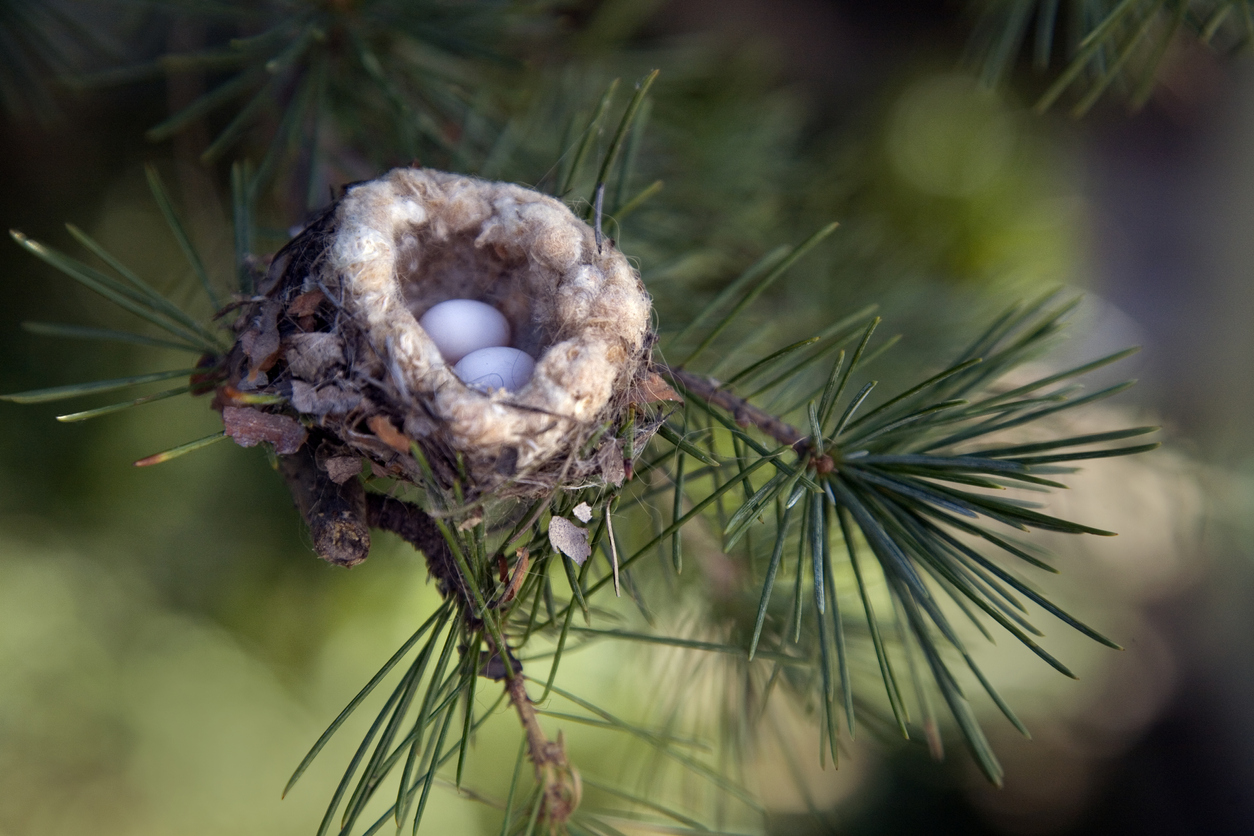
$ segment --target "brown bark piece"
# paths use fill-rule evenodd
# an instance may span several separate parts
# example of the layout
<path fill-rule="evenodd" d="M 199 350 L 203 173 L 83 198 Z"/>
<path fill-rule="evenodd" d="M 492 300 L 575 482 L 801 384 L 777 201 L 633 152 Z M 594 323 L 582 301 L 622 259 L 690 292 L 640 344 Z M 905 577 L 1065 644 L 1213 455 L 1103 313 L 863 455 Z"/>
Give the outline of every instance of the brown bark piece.
<path fill-rule="evenodd" d="M 275 452 L 281 455 L 295 454 L 308 438 L 308 432 L 300 423 L 286 416 L 262 412 L 253 408 L 225 406 L 222 411 L 226 435 L 231 436 L 241 447 L 251 447 L 265 441 L 274 445 Z"/>
<path fill-rule="evenodd" d="M 303 380 L 317 382 L 327 370 L 344 363 L 343 345 L 335 334 L 319 332 L 292 334 L 285 342 L 285 358 L 292 375 Z"/>
<path fill-rule="evenodd" d="M 279 468 L 309 529 L 315 550 L 321 558 L 333 564 L 350 567 L 363 561 L 368 556 L 370 543 L 365 493 L 360 480 L 349 480 L 337 486 L 317 467 L 313 453 L 307 448 L 298 454 L 279 456 Z"/>
<path fill-rule="evenodd" d="M 335 383 L 318 387 L 300 380 L 294 380 L 290 383 L 292 388 L 291 405 L 300 412 L 309 415 L 344 415 L 357 407 L 363 400 L 359 392 L 349 389 Z"/>

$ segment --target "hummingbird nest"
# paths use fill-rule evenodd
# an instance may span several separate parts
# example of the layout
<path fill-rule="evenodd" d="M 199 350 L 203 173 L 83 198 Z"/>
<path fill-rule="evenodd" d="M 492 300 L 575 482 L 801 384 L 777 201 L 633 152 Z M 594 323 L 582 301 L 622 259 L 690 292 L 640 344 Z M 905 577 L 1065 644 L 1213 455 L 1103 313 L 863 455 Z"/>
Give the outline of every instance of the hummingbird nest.
<path fill-rule="evenodd" d="M 344 196 L 276 255 L 258 291 L 235 324 L 238 338 L 228 361 L 228 381 L 218 396 L 228 434 L 241 444 L 272 443 L 279 455 L 312 455 L 319 471 L 337 484 L 355 481 L 364 457 L 378 472 L 418 484 L 424 479 L 415 444 L 442 488 L 459 481 L 465 495 L 538 496 L 557 487 L 623 481 L 624 467 L 656 427 L 645 421 L 625 422 L 629 406 L 648 390 L 651 300 L 627 259 L 555 198 L 519 186 L 419 168 L 403 168 L 348 188 Z M 497 308 L 511 324 L 512 344 L 537 360 L 531 379 L 517 391 L 482 391 L 462 383 L 418 321 L 431 306 L 449 299 L 476 299 Z M 630 439 L 619 431 L 629 423 Z"/>

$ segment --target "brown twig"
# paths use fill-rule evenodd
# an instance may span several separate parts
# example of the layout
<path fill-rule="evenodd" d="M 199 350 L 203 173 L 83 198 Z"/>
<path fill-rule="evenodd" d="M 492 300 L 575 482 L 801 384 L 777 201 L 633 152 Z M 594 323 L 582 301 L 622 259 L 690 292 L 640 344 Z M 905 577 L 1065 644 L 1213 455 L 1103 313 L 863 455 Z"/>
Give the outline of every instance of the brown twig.
<path fill-rule="evenodd" d="M 423 553 L 431 575 L 435 577 L 444 596 L 455 593 L 473 612 L 474 604 L 467 580 L 462 577 L 443 535 L 430 516 L 419 506 L 380 494 L 368 493 L 366 497 L 366 515 L 369 526 L 394 533 Z"/>
<path fill-rule="evenodd" d="M 757 407 L 723 387 L 719 381 L 713 378 L 693 373 L 681 368 L 673 368 L 663 364 L 656 364 L 656 369 L 683 388 L 731 414 L 736 423 L 742 427 L 755 426 L 767 435 L 783 444 L 798 447 L 809 438 L 791 425 Z"/>
<path fill-rule="evenodd" d="M 529 756 L 534 766 L 536 779 L 543 788 L 543 813 L 550 825 L 560 828 L 579 805 L 582 790 L 579 774 L 567 761 L 560 732 L 557 741 L 549 741 L 540 725 L 533 705 L 526 691 L 522 667 L 506 647 L 509 665 L 499 664 L 500 674 L 492 661 L 499 659 L 499 651 L 489 637 L 488 661 L 482 666 L 481 675 L 494 679 L 505 678 L 507 692 L 525 732 Z M 467 603 L 472 598 L 441 534 L 429 515 L 416 505 L 377 494 L 366 494 L 367 519 L 371 526 L 393 532 L 424 553 L 431 572 L 438 580 L 446 597 L 455 590 Z M 523 551 L 515 570 L 515 578 L 507 587 L 507 594 L 520 583 L 529 563 Z"/>
<path fill-rule="evenodd" d="M 560 731 L 557 741 L 549 741 L 540 725 L 532 703 L 526 691 L 525 680 L 520 672 L 507 678 L 507 692 L 518 714 L 526 736 L 529 757 L 534 767 L 536 780 L 543 788 L 543 813 L 551 827 L 561 827 L 580 804 L 582 789 L 579 773 L 567 760 Z"/>
<path fill-rule="evenodd" d="M 735 422 L 741 427 L 755 426 L 768 436 L 783 444 L 791 446 L 801 454 L 808 446 L 814 454 L 810 464 L 820 473 L 829 473 L 834 467 L 833 460 L 805 434 L 792 425 L 756 406 L 727 389 L 715 378 L 696 374 L 681 368 L 674 368 L 662 363 L 655 363 L 654 369 L 668 377 L 682 389 L 729 413 Z"/>
<path fill-rule="evenodd" d="M 334 564 L 351 567 L 366 559 L 370 545 L 369 531 L 366 524 L 366 498 L 360 482 L 354 478 L 342 485 L 335 484 L 324 470 L 317 468 L 312 443 L 306 443 L 295 454 L 278 456 L 279 468 L 310 531 L 314 547 L 320 557 Z"/>
<path fill-rule="evenodd" d="M 581 784 L 578 772 L 567 761 L 561 736 L 555 741 L 549 741 L 541 728 L 532 703 L 527 693 L 521 666 L 505 648 L 511 664 L 501 666 L 510 700 L 515 707 L 526 735 L 529 755 L 535 769 L 536 780 L 543 788 L 543 813 L 551 825 L 562 825 L 577 807 L 581 796 Z M 371 526 L 393 532 L 421 551 L 426 557 L 430 571 L 437 578 L 445 595 L 455 590 L 468 603 L 472 597 L 449 552 L 447 544 L 429 515 L 416 505 L 377 494 L 366 494 L 367 519 Z M 528 561 L 523 552 L 515 569 L 515 578 L 506 591 L 519 583 L 525 574 Z M 495 680 L 493 661 L 499 651 L 493 647 L 481 673 Z"/>
<path fill-rule="evenodd" d="M 475 611 L 472 593 L 435 521 L 420 506 L 387 496 L 366 492 L 356 477 L 337 485 L 316 463 L 312 444 L 305 444 L 293 455 L 280 456 L 280 467 L 310 529 L 319 555 L 332 562 L 350 566 L 365 559 L 369 549 L 369 526 L 395 533 L 422 553 L 444 597 L 458 597 L 468 607 L 466 613 Z M 526 690 L 522 666 L 506 646 L 502 651 L 489 636 L 489 651 L 481 661 L 479 674 L 492 679 L 505 679 L 507 692 L 525 732 L 529 756 L 534 766 L 536 779 L 542 788 L 541 812 L 553 830 L 560 829 L 580 803 L 582 789 L 578 771 L 568 763 L 560 733 L 556 741 L 547 740 Z M 530 563 L 525 549 L 518 549 L 518 561 L 502 595 L 493 604 L 499 607 L 513 598 L 525 577 Z"/>

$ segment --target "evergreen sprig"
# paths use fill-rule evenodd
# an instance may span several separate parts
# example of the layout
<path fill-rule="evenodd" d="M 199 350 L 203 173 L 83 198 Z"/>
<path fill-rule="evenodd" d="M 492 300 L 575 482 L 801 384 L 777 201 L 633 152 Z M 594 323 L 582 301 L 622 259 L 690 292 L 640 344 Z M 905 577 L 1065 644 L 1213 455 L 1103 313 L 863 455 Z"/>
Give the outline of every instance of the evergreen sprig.
<path fill-rule="evenodd" d="M 199 158 L 209 164 L 259 148 L 259 160 L 247 181 L 251 193 L 278 183 L 298 211 L 312 211 L 324 203 L 328 187 L 324 171 L 360 172 L 359 154 L 385 148 L 373 166 L 385 166 L 419 159 L 445 167 L 463 167 L 482 150 L 472 146 L 479 133 L 467 129 L 474 120 L 497 120 L 507 86 L 500 79 L 520 70 L 520 45 L 534 43 L 549 26 L 545 2 L 467 3 L 454 0 L 353 0 L 349 2 L 228 2 L 202 6 L 168 0 L 154 5 L 156 14 L 200 17 L 228 36 L 192 52 L 165 54 L 156 59 L 80 77 L 84 86 L 114 85 L 162 75 L 196 75 L 212 82 L 204 93 L 146 131 L 149 141 L 163 141 L 210 119 L 216 132 Z"/>
<path fill-rule="evenodd" d="M 57 86 L 81 71 L 85 58 L 116 57 L 117 51 L 90 21 L 82 16 L 83 9 L 73 0 L 0 0 L 0 109 L 16 122 L 32 118 L 46 127 L 63 116 L 57 100 Z"/>
<path fill-rule="evenodd" d="M 1042 634 L 1028 620 L 1023 599 L 1110 648 L 1118 645 L 1049 601 L 995 556 L 999 554 L 1037 569 L 1054 570 L 1030 548 L 1014 543 L 1013 534 L 1034 529 L 1076 534 L 1108 535 L 1112 532 L 1048 515 L 1022 499 L 1005 497 L 1006 490 L 1066 487 L 1055 478 L 1074 471 L 1072 462 L 1145 452 L 1158 444 L 1111 445 L 1158 429 L 1141 427 L 1019 444 L 1001 440 L 1016 427 L 1049 426 L 1053 416 L 1124 391 L 1126 383 L 1081 396 L 1073 379 L 1127 356 L 1125 350 L 1075 368 L 1030 380 L 1013 380 L 1025 363 L 1038 358 L 1060 331 L 1074 301 L 1052 307 L 1048 298 L 1008 311 L 947 369 L 867 410 L 875 380 L 852 392 L 850 383 L 865 364 L 878 318 L 867 323 L 848 360 L 842 351 L 799 408 L 799 428 L 770 417 L 715 380 L 679 368 L 666 371 L 691 406 L 709 416 L 715 447 L 738 450 L 734 460 L 746 487 L 747 499 L 715 522 L 721 528 L 724 552 L 747 561 L 762 582 L 750 628 L 743 631 L 748 661 L 763 647 L 784 649 L 797 643 L 816 650 L 830 754 L 836 759 L 836 713 L 842 707 L 850 733 L 854 728 L 854 698 L 845 633 L 851 616 L 841 617 L 836 581 L 842 562 L 851 569 L 896 725 L 908 736 L 906 700 L 867 585 L 868 557 L 887 587 L 891 611 L 899 617 L 987 777 L 998 784 L 1002 774 L 946 657 L 960 659 L 1016 728 L 1025 729 L 976 665 L 940 600 L 947 597 L 991 639 L 981 620 L 988 617 L 1064 675 L 1072 672 L 1034 640 Z M 677 494 L 688 487 L 687 499 L 700 511 L 727 483 L 710 492 L 683 470 L 681 449 L 671 470 Z M 787 555 L 796 554 L 792 592 L 781 599 L 775 589 Z M 752 547 L 741 544 L 748 534 L 766 528 Z M 749 475 L 769 463 L 762 477 Z"/>
<path fill-rule="evenodd" d="M 1015 63 L 1031 34 L 1032 63 L 1040 70 L 1052 65 L 1058 53 L 1065 55 L 1062 70 L 1037 102 L 1038 112 L 1051 108 L 1070 88 L 1077 88 L 1080 94 L 1072 109 L 1073 116 L 1084 115 L 1112 88 L 1121 90 L 1134 108 L 1142 107 L 1153 93 L 1160 68 L 1177 36 L 1186 32 L 1223 53 L 1248 48 L 1254 41 L 1254 5 L 1248 0 L 979 0 L 977 23 L 972 35 L 971 52 L 985 82 L 993 83 L 1002 78 Z"/>

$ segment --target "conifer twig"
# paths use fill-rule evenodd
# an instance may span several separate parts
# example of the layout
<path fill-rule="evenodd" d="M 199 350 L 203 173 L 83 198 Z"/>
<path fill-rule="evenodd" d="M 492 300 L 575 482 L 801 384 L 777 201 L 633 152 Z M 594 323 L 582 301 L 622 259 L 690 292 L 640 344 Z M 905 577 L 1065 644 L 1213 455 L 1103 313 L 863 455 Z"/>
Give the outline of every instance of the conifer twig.
<path fill-rule="evenodd" d="M 674 368 L 662 363 L 654 363 L 657 371 L 691 393 L 728 412 L 740 427 L 752 425 L 780 443 L 798 448 L 808 437 L 796 428 L 777 417 L 757 407 L 725 388 L 717 379 L 693 373 L 681 368 Z"/>
<path fill-rule="evenodd" d="M 807 447 L 814 447 L 815 457 L 811 460 L 818 473 L 830 473 L 834 466 L 831 456 L 827 454 L 808 436 L 790 424 L 758 407 L 727 389 L 716 379 L 659 363 L 654 366 L 682 389 L 728 412 L 739 426 L 746 427 L 752 425 L 782 444 L 790 446 L 800 453 Z"/>
<path fill-rule="evenodd" d="M 505 652 L 513 664 L 505 665 L 506 692 L 518 715 L 526 737 L 528 755 L 534 766 L 536 779 L 543 788 L 543 811 L 551 824 L 563 824 L 578 806 L 581 796 L 581 783 L 578 771 L 568 763 L 561 734 L 555 742 L 548 739 L 539 723 L 534 706 L 527 693 L 521 667 L 506 648 Z M 435 575 L 446 595 L 456 589 L 468 604 L 471 600 L 465 581 L 452 560 L 446 543 L 429 515 L 416 505 L 377 494 L 366 494 L 367 517 L 369 525 L 396 533 L 425 555 L 431 572 Z M 489 636 L 493 656 L 501 652 Z M 491 672 L 481 671 L 481 675 L 492 676 Z"/>
<path fill-rule="evenodd" d="M 556 741 L 549 741 L 540 725 L 532 702 L 526 691 L 524 675 L 519 670 L 507 675 L 506 691 L 517 712 L 525 733 L 528 755 L 534 766 L 536 780 L 543 789 L 543 812 L 551 825 L 563 825 L 581 802 L 582 787 L 579 772 L 567 762 L 562 736 L 560 732 Z"/>

